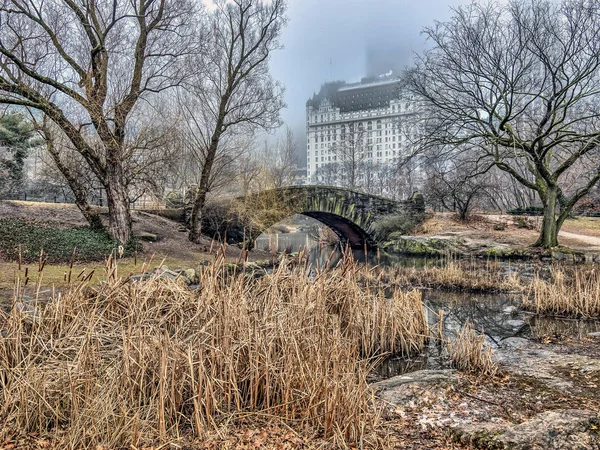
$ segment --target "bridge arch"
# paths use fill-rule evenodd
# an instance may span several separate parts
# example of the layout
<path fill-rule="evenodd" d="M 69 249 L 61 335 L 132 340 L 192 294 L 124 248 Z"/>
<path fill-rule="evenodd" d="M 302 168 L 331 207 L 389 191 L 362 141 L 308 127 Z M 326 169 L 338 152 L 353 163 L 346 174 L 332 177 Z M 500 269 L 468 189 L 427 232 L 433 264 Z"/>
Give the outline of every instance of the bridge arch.
<path fill-rule="evenodd" d="M 295 186 L 259 192 L 236 200 L 243 203 L 243 208 L 256 214 L 263 212 L 259 227 L 255 227 L 252 233 L 254 238 L 279 221 L 294 214 L 301 214 L 314 218 L 331 228 L 343 242 L 354 248 L 361 248 L 365 245 L 376 248 L 377 243 L 387 238 L 381 231 L 383 221 L 402 222 L 402 217 L 409 218 L 416 224 L 424 218 L 424 203 L 421 194 L 415 194 L 411 199 L 399 201 L 342 188 L 323 186 Z"/>

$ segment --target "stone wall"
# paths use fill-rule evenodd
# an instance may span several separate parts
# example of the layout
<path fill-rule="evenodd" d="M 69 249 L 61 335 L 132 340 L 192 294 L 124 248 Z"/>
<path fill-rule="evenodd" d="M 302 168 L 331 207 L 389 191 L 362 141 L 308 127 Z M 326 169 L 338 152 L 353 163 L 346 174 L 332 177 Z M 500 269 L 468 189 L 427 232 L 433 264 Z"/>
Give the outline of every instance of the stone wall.
<path fill-rule="evenodd" d="M 295 186 L 281 189 L 261 192 L 239 200 L 244 202 L 246 208 L 250 208 L 257 212 L 262 208 L 281 211 L 281 214 L 273 214 L 271 221 L 266 221 L 263 225 L 264 229 L 281 219 L 292 214 L 305 214 L 321 221 L 336 231 L 339 235 L 353 246 L 358 247 L 366 243 L 372 246 L 387 236 L 378 236 L 378 225 L 382 220 L 398 218 L 398 222 L 406 222 L 408 218 L 414 225 L 423 220 L 425 209 L 423 198 L 420 194 L 416 194 L 409 200 L 397 201 L 378 196 L 366 194 L 342 188 L 318 186 Z"/>

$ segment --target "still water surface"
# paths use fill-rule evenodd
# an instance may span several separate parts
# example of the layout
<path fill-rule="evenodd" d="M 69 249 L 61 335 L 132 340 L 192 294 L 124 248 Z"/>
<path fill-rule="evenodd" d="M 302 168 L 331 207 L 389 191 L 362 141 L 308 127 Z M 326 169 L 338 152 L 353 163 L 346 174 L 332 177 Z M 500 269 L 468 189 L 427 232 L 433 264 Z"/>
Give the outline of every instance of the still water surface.
<path fill-rule="evenodd" d="M 600 321 L 587 321 L 537 317 L 521 310 L 521 296 L 508 294 L 455 292 L 424 289 L 422 293 L 428 322 L 432 329 L 438 329 L 440 313 L 443 310 L 443 334 L 451 338 L 468 321 L 477 330 L 485 335 L 486 344 L 493 348 L 501 346 L 507 338 L 516 338 L 531 339 L 542 336 L 556 336 L 581 338 L 589 333 L 600 331 Z M 325 244 L 314 237 L 314 233 L 298 232 L 263 234 L 257 241 L 257 246 L 261 249 L 282 252 L 291 252 L 304 251 L 308 253 L 309 266 L 316 268 L 335 267 L 343 257 L 343 252 L 339 245 L 335 246 Z M 378 366 L 372 375 L 373 380 L 383 379 L 417 370 L 443 368 L 447 363 L 432 339 L 429 347 L 423 352 L 410 358 L 390 357 Z M 352 250 L 355 260 L 376 265 L 414 267 L 421 268 L 426 266 L 444 264 L 439 258 L 419 258 L 394 255 L 380 254 L 376 251 Z M 523 270 L 532 264 L 516 265 L 512 263 L 505 266 L 507 271 Z M 485 270 L 484 263 L 481 270 Z"/>

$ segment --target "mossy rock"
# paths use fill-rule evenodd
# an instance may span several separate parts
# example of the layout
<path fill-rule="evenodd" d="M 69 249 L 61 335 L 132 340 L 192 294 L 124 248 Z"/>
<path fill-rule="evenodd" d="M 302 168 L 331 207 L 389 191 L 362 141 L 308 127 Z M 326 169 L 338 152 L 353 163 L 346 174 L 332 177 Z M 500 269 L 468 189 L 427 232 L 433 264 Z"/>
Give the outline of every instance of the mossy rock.
<path fill-rule="evenodd" d="M 421 256 L 443 256 L 449 253 L 460 255 L 464 254 L 462 247 L 466 241 L 460 238 L 454 239 L 402 236 L 397 239 L 389 241 L 383 244 L 382 248 L 391 253 L 397 253 Z"/>

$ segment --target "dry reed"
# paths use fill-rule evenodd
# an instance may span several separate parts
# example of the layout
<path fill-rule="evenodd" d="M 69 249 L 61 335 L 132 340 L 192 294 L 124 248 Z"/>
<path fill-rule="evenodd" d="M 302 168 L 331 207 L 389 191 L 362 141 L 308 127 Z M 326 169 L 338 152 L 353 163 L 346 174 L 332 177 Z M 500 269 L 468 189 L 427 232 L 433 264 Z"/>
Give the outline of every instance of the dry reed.
<path fill-rule="evenodd" d="M 528 291 L 524 296 L 523 301 L 524 308 L 531 310 L 538 314 L 590 319 L 589 318 L 600 318 L 600 274 L 596 268 L 577 268 L 569 270 L 565 268 L 553 267 L 551 271 L 551 276 L 549 282 L 537 276 L 533 280 Z"/>
<path fill-rule="evenodd" d="M 486 263 L 467 262 L 459 261 L 450 258 L 442 262 L 441 266 L 430 266 L 422 268 L 395 266 L 386 270 L 386 276 L 390 282 L 402 286 L 420 286 L 444 289 L 472 291 L 487 291 L 504 292 L 521 291 L 523 287 L 516 273 L 506 274 L 497 263 L 490 261 Z"/>
<path fill-rule="evenodd" d="M 409 354 L 425 346 L 426 324 L 419 292 L 395 292 L 390 296 L 357 280 L 362 270 L 347 259 L 339 268 L 308 279 L 300 267 L 292 270 L 283 267 L 259 279 L 228 272 L 220 259 L 200 271 L 200 289 L 193 293 L 177 281 L 151 279 L 140 283 L 117 277 L 114 265 L 109 262 L 107 280 L 94 290 L 80 282 L 39 311 L 39 317 L 33 322 L 15 308 L 8 314 L 0 313 L 0 420 L 4 425 L 0 433 L 0 443 L 8 432 L 32 433 L 54 439 L 64 448 L 138 448 L 146 444 L 177 441 L 187 434 L 201 440 L 239 418 L 254 414 L 276 418 L 299 430 L 309 426 L 341 448 L 361 440 L 366 432 L 378 425 L 366 379 L 374 360 L 367 358 L 384 353 Z"/>
<path fill-rule="evenodd" d="M 446 341 L 446 348 L 448 355 L 453 367 L 463 371 L 473 372 L 482 375 L 494 375 L 498 369 L 496 364 L 492 359 L 492 349 L 484 345 L 485 340 L 484 335 L 476 332 L 468 320 L 456 333 L 455 339 Z"/>

